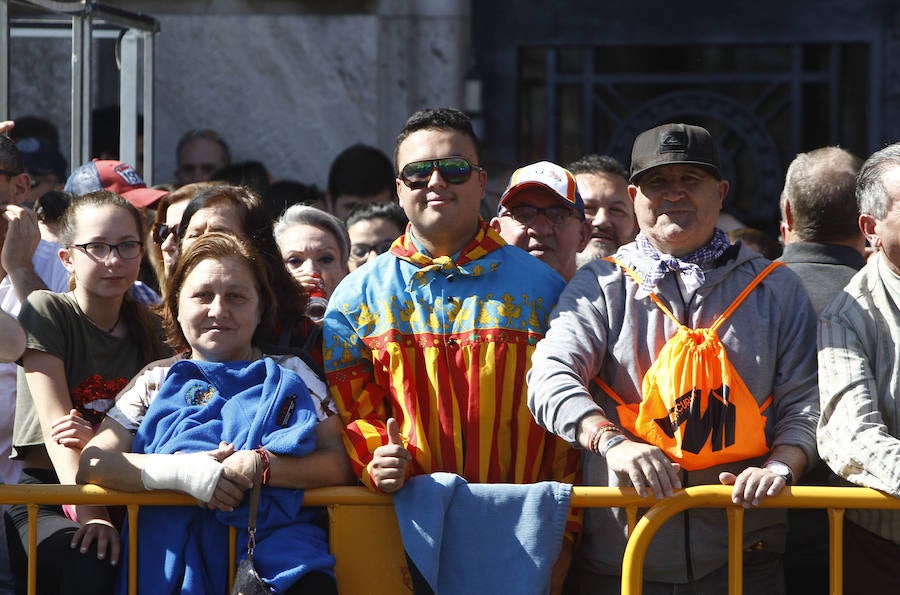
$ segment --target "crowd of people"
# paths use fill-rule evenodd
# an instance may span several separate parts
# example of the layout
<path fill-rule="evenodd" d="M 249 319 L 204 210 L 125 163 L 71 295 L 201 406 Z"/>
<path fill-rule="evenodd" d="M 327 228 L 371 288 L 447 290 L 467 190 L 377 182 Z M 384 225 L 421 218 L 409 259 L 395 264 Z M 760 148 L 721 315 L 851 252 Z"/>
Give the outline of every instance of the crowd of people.
<path fill-rule="evenodd" d="M 450 473 L 463 483 L 495 485 L 484 497 L 520 513 L 535 494 L 501 486 L 553 486 L 551 499 L 563 513 L 537 522 L 547 557 L 534 557 L 541 578 L 524 593 L 618 593 L 629 522 L 624 508 L 569 508 L 565 485 L 633 487 L 639 495 L 665 498 L 690 485 L 731 485 L 733 504 L 749 509 L 744 521 L 743 590 L 748 593 L 826 592 L 828 523 L 822 511 L 789 511 L 759 507 L 789 485 L 863 485 L 900 497 L 897 331 L 900 321 L 900 143 L 862 159 L 836 146 L 799 153 L 788 169 L 780 202 L 782 251 L 767 252 L 749 234 L 724 230 L 723 209 L 729 190 L 715 140 L 702 126 L 668 122 L 636 136 L 628 169 L 607 155 L 588 155 L 564 166 L 544 160 L 515 169 L 489 218 L 484 216 L 487 177 L 481 145 L 466 114 L 451 108 L 415 111 L 399 132 L 393 158 L 365 145 L 352 145 L 334 159 L 325 193 L 293 181 L 275 182 L 259 162 L 233 163 L 227 142 L 211 129 L 186 132 L 178 145 L 174 183 L 148 189 L 138 169 L 105 154 L 66 175 L 52 136 L 36 122 L 0 123 L 0 452 L 0 474 L 6 484 L 95 484 L 124 491 L 177 490 L 195 497 L 198 507 L 142 508 L 138 579 L 141 591 L 222 593 L 227 581 L 228 526 L 247 527 L 249 489 L 262 467 L 256 559 L 261 576 L 279 593 L 337 593 L 321 510 L 303 507 L 303 489 L 356 484 L 396 497 L 400 522 L 423 505 L 402 495 L 428 493 Z M 41 506 L 37 516 L 39 593 L 114 593 L 127 589 L 122 567 L 129 529 L 121 510 L 96 506 Z M 650 547 L 644 568 L 644 593 L 722 593 L 728 589 L 727 511 L 697 508 L 664 525 Z M 890 568 L 900 549 L 896 512 L 848 510 L 845 534 L 844 593 L 894 592 L 900 583 Z M 435 570 L 405 541 L 414 593 L 459 592 L 504 571 L 470 534 L 472 548 L 490 567 Z M 29 514 L 17 504 L 4 512 L 6 568 L 0 588 L 20 589 L 27 565 Z M 472 520 L 473 530 L 519 532 L 496 513 Z"/>

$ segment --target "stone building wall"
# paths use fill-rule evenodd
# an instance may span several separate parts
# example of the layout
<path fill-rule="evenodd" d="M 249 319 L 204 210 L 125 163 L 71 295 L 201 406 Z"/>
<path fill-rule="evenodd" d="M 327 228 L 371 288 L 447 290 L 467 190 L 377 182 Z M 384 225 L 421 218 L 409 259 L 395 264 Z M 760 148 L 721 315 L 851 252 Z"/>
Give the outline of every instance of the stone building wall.
<path fill-rule="evenodd" d="M 411 111 L 426 106 L 461 105 L 469 39 L 468 2 L 385 0 L 378 2 L 338 2 L 339 11 L 322 9 L 314 2 L 282 2 L 266 3 L 231 1 L 213 3 L 187 0 L 180 2 L 123 2 L 121 7 L 152 16 L 159 21 L 161 31 L 155 39 L 155 128 L 154 171 L 149 176 L 155 184 L 171 180 L 174 169 L 174 146 L 187 129 L 215 128 L 231 146 L 234 161 L 261 160 L 276 179 L 294 179 L 324 188 L 331 159 L 346 146 L 358 142 L 375 145 L 391 155 L 394 136 Z M 13 117 L 32 114 L 48 117 L 61 129 L 61 143 L 68 155 L 70 118 L 70 43 L 68 38 L 13 37 L 11 44 L 10 111 Z M 95 42 L 94 107 L 101 107 L 118 94 L 118 78 L 114 63 L 114 39 Z"/>

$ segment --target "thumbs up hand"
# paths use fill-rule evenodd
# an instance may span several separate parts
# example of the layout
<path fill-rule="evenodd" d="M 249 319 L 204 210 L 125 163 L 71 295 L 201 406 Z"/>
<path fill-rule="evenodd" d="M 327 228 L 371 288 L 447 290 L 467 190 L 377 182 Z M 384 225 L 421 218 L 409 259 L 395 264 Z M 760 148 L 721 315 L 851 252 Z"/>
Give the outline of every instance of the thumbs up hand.
<path fill-rule="evenodd" d="M 396 419 L 390 418 L 387 423 L 388 444 L 378 447 L 373 453 L 373 458 L 368 469 L 375 488 L 384 493 L 393 493 L 400 489 L 405 483 L 407 467 L 412 455 L 403 445 L 402 436 Z"/>
<path fill-rule="evenodd" d="M 389 418 L 386 424 L 386 428 L 388 433 L 389 445 L 403 446 L 402 437 L 398 424 L 395 418 Z"/>

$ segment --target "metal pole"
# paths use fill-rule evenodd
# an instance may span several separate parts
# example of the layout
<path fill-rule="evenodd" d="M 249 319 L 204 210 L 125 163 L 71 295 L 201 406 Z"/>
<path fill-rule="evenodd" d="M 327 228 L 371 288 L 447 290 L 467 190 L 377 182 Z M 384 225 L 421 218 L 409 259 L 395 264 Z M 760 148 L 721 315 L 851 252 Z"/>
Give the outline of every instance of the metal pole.
<path fill-rule="evenodd" d="M 72 76 L 71 97 L 71 132 L 70 145 L 71 167 L 73 171 L 82 164 L 81 154 L 82 122 L 82 88 L 84 84 L 81 63 L 84 59 L 83 48 L 82 20 L 80 16 L 72 15 L 72 41 L 71 72 Z"/>
<path fill-rule="evenodd" d="M 152 183 L 154 168 L 154 159 L 153 152 L 155 128 L 155 90 L 154 86 L 155 48 L 155 33 L 152 31 L 143 33 L 143 56 L 144 60 L 143 101 L 144 122 L 143 137 L 143 159 L 142 176 L 149 187 Z"/>
<path fill-rule="evenodd" d="M 9 102 L 10 36 L 8 0 L 0 0 L 0 121 L 9 119 L 10 107 Z"/>
<path fill-rule="evenodd" d="M 119 160 L 134 166 L 137 162 L 137 122 L 138 114 L 137 95 L 138 65 L 138 36 L 133 30 L 127 30 L 120 38 L 120 123 Z"/>
<path fill-rule="evenodd" d="M 82 32 L 82 56 L 81 67 L 82 85 L 81 89 L 82 95 L 81 105 L 82 109 L 79 115 L 81 120 L 81 144 L 77 162 L 73 156 L 72 170 L 90 160 L 92 147 L 91 129 L 92 111 L 92 78 L 93 56 L 93 18 L 89 13 L 83 17 Z"/>

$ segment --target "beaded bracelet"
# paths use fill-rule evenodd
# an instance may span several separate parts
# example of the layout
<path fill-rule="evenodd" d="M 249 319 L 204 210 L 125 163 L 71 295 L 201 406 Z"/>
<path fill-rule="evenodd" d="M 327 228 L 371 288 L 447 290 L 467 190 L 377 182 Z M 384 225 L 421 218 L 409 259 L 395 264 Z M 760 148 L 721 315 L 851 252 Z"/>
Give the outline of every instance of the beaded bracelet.
<path fill-rule="evenodd" d="M 620 431 L 616 428 L 607 428 L 602 431 L 597 433 L 594 437 L 591 444 L 590 449 L 592 452 L 599 453 L 599 447 L 603 439 L 603 437 L 608 431 L 619 435 Z"/>
<path fill-rule="evenodd" d="M 599 423 L 592 429 L 588 442 L 588 449 L 594 452 L 598 452 L 597 449 L 602 435 L 608 432 L 620 432 L 619 428 L 612 422 L 607 421 Z"/>
<path fill-rule="evenodd" d="M 599 452 L 600 456 L 605 457 L 610 449 L 616 446 L 621 443 L 627 439 L 624 435 L 620 434 L 611 438 L 600 448 Z"/>
<path fill-rule="evenodd" d="M 269 456 L 267 452 L 263 447 L 256 448 L 256 451 L 260 457 L 263 465 L 262 480 L 262 485 L 268 485 L 270 477 L 270 461 Z"/>

